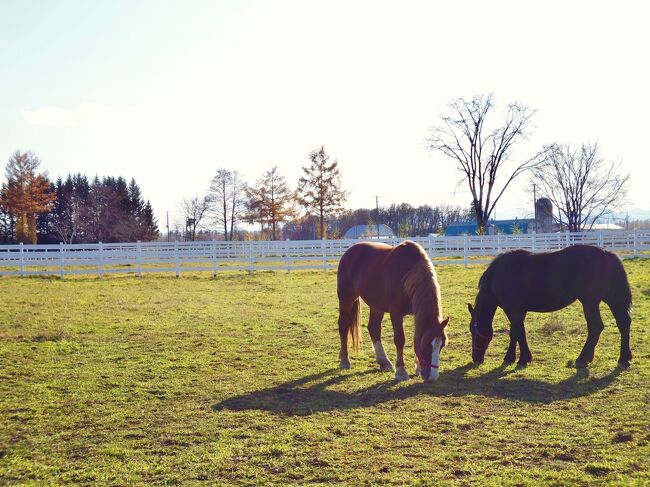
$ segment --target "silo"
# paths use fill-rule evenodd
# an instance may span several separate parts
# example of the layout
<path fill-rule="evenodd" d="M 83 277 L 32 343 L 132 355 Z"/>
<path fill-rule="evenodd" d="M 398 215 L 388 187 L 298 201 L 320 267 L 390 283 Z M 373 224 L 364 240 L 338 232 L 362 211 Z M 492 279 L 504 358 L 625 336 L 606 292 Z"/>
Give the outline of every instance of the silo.
<path fill-rule="evenodd" d="M 553 205 L 550 199 L 544 197 L 540 198 L 536 201 L 536 215 L 538 232 L 543 233 L 549 233 L 553 231 Z"/>

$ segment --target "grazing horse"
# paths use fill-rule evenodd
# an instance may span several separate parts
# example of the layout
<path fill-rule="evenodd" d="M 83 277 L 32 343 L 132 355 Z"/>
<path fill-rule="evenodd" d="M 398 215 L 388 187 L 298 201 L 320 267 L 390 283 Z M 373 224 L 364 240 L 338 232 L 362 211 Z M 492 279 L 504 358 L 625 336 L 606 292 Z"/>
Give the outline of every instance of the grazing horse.
<path fill-rule="evenodd" d="M 519 343 L 520 355 L 518 364 L 522 367 L 533 360 L 527 341 L 524 323 L 527 312 L 552 312 L 565 307 L 577 300 L 581 301 L 588 328 L 588 335 L 583 348 L 576 361 L 576 366 L 583 367 L 593 360 L 595 346 L 604 327 L 598 307 L 601 301 L 608 305 L 616 321 L 621 337 L 619 363 L 623 366 L 629 366 L 632 354 L 629 346 L 632 298 L 627 276 L 621 261 L 616 255 L 597 247 L 585 245 L 574 245 L 558 251 L 535 254 L 525 250 L 515 250 L 497 256 L 485 271 L 480 279 L 474 306 L 467 304 L 471 315 L 470 328 L 472 336 L 472 358 L 475 363 L 482 363 L 493 333 L 492 321 L 498 306 L 502 308 L 510 322 L 510 343 L 503 362 L 512 363 L 516 357 L 516 344 Z"/>
<path fill-rule="evenodd" d="M 428 256 L 420 245 L 408 240 L 394 247 L 381 243 L 358 243 L 350 247 L 341 258 L 338 268 L 337 292 L 339 301 L 340 367 L 344 369 L 350 368 L 348 353 L 348 338 L 352 343 L 354 350 L 358 352 L 360 343 L 360 297 L 370 306 L 368 329 L 372 340 L 376 358 L 381 370 L 391 371 L 395 369 L 385 353 L 381 340 L 381 325 L 384 314 L 389 312 L 394 331 L 394 338 L 397 354 L 395 379 L 406 381 L 409 377 L 404 365 L 403 352 L 405 341 L 402 317 L 412 313 L 415 317 L 414 349 L 419 362 L 417 372 L 426 382 L 438 379 L 439 355 L 447 340 L 445 329 L 449 319 L 441 320 L 441 299 L 435 271 Z"/>

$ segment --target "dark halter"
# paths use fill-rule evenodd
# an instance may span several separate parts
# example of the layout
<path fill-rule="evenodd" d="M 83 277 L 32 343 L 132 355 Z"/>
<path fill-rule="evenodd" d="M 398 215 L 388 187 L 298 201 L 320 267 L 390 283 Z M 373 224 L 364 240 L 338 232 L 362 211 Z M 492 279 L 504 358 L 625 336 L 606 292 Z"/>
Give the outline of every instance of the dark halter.
<path fill-rule="evenodd" d="M 421 369 L 426 368 L 431 368 L 435 369 L 439 368 L 439 365 L 435 365 L 430 362 L 427 362 L 423 361 L 416 349 L 415 353 L 418 360 L 419 365 Z"/>
<path fill-rule="evenodd" d="M 486 351 L 493 337 L 493 334 L 488 335 L 484 335 L 478 330 L 478 326 L 475 324 L 473 328 L 474 333 L 472 343 L 472 349 L 478 351 Z M 476 342 L 477 337 L 486 342 L 483 347 L 478 346 Z"/>

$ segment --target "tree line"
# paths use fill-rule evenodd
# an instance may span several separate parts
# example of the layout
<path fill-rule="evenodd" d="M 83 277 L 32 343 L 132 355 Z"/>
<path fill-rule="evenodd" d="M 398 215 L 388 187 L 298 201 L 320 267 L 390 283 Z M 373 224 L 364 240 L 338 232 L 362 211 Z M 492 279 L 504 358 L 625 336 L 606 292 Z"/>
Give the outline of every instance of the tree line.
<path fill-rule="evenodd" d="M 571 144 L 550 143 L 522 158 L 513 149 L 530 136 L 536 111 L 520 103 L 509 103 L 500 120 L 496 119 L 496 105 L 493 94 L 451 100 L 448 111 L 430 131 L 427 143 L 429 151 L 441 153 L 455 163 L 472 196 L 469 212 L 456 207 L 426 205 L 415 208 L 405 203 L 379 209 L 344 210 L 348 194 L 342 187 L 338 160 L 330 157 L 323 146 L 311 152 L 293 190 L 276 165 L 267 170 L 252 184 L 248 184 L 238 171 L 219 167 L 204 195 L 184 198 L 181 203 L 185 238 L 191 240 L 219 235 L 226 240 L 238 238 L 339 238 L 352 225 L 386 223 L 398 236 L 409 237 L 444 231 L 450 223 L 463 220 L 476 220 L 479 234 L 484 232 L 497 204 L 514 180 L 528 173 L 532 185 L 553 202 L 560 229 L 583 231 L 624 202 L 630 175 L 620 174 L 620 164 L 605 162 L 597 143 L 583 143 L 576 149 Z M 34 154 L 16 151 L 6 166 L 6 180 L 0 193 L 0 242 L 111 242 L 157 239 L 159 233 L 150 203 L 144 200 L 136 182 L 119 177 L 95 177 L 92 181 L 78 173 L 52 183 L 45 173 L 39 173 L 40 162 Z M 245 232 L 237 227 L 243 223 L 259 227 L 257 232 Z"/>
<path fill-rule="evenodd" d="M 332 238 L 330 219 L 341 213 L 348 194 L 341 186 L 341 178 L 338 160 L 330 157 L 323 146 L 309 153 L 309 163 L 302 167 L 302 175 L 298 180 L 296 188 L 292 190 L 286 179 L 279 171 L 278 166 L 273 166 L 252 184 L 248 184 L 238 171 L 220 167 L 216 172 L 205 195 L 184 198 L 180 205 L 185 221 L 185 237 L 190 240 L 204 237 L 215 238 L 211 229 L 217 229 L 225 240 L 233 240 L 248 232 L 237 232 L 237 224 L 259 225 L 259 233 L 246 235 L 275 240 L 282 238 L 290 238 L 287 233 L 287 225 L 291 222 L 308 221 L 313 223 L 313 232 L 309 238 Z M 304 216 L 300 216 L 300 209 L 304 210 Z"/>
<path fill-rule="evenodd" d="M 93 242 L 148 241 L 158 239 L 159 233 L 150 202 L 145 200 L 140 188 L 133 178 L 128 182 L 123 178 L 106 176 L 100 179 L 97 175 L 91 181 L 84 174 L 72 174 L 53 182 L 49 180 L 46 173 L 39 173 L 40 161 L 33 153 L 16 151 L 10 158 L 6 167 L 6 179 L 0 192 L 0 242 L 5 243 L 88 243 Z"/>
<path fill-rule="evenodd" d="M 293 190 L 276 165 L 267 170 L 252 184 L 247 184 L 239 172 L 221 168 L 217 170 L 205 195 L 184 198 L 180 204 L 185 220 L 185 238 L 190 240 L 215 238 L 214 228 L 226 241 L 239 238 L 258 239 L 294 239 L 342 238 L 347 230 L 356 225 L 367 225 L 372 229 L 378 222 L 387 225 L 399 236 L 412 237 L 442 232 L 448 224 L 469 218 L 469 212 L 449 205 L 413 207 L 407 203 L 395 204 L 383 208 L 350 210 L 342 207 L 349 193 L 342 189 L 338 161 L 331 158 L 323 146 L 308 155 L 309 163 L 302 168 L 302 174 Z M 236 229 L 239 222 L 253 225 L 256 230 L 246 231 Z M 367 235 L 374 236 L 374 230 Z"/>
<path fill-rule="evenodd" d="M 197 238 L 197 228 L 205 234 L 212 213 L 212 221 L 223 228 L 222 234 L 226 240 L 234 239 L 238 222 L 257 223 L 261 226 L 257 236 L 261 238 L 338 238 L 353 224 L 384 223 L 400 236 L 408 237 L 443 231 L 450 222 L 476 220 L 479 235 L 484 233 L 497 205 L 513 181 L 527 174 L 531 187 L 539 188 L 539 196 L 548 197 L 553 203 L 559 229 L 577 232 L 585 230 L 620 206 L 626 196 L 630 176 L 620 172 L 620 164 L 607 162 L 600 154 L 599 144 L 586 142 L 576 149 L 570 144 L 549 143 L 523 157 L 514 150 L 531 135 L 536 111 L 518 102 L 508 104 L 499 120 L 494 95 L 455 98 L 449 103 L 447 113 L 441 114 L 439 123 L 431 128 L 427 140 L 428 151 L 441 153 L 455 163 L 472 196 L 470 211 L 445 206 L 412 208 L 406 204 L 381 209 L 345 211 L 341 208 L 348 194 L 341 187 L 337 160 L 331 161 L 323 147 L 309 154 L 310 164 L 304 167 L 295 191 L 291 191 L 284 177 L 279 174 L 277 166 L 270 169 L 252 186 L 248 186 L 237 171 L 218 170 L 206 196 L 183 201 L 188 229 L 186 233 L 190 239 Z"/>

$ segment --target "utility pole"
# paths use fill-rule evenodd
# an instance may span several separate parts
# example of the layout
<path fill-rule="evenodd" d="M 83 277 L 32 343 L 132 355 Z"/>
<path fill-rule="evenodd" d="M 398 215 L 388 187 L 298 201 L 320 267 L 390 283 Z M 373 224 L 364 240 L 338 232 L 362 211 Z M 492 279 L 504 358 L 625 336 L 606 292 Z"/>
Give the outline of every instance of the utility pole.
<path fill-rule="evenodd" d="M 533 183 L 533 194 L 534 202 L 533 200 L 534 205 L 534 209 L 535 233 L 539 232 L 538 231 L 537 214 L 537 209 L 536 200 L 537 202 L 536 195 L 536 185 L 537 184 Z"/>
<path fill-rule="evenodd" d="M 167 240 L 169 243 L 170 239 L 169 224 L 169 211 L 166 211 L 166 220 L 167 236 Z"/>
<path fill-rule="evenodd" d="M 379 219 L 378 196 L 376 196 L 376 221 L 377 239 L 381 238 L 380 237 L 379 220 Z"/>

